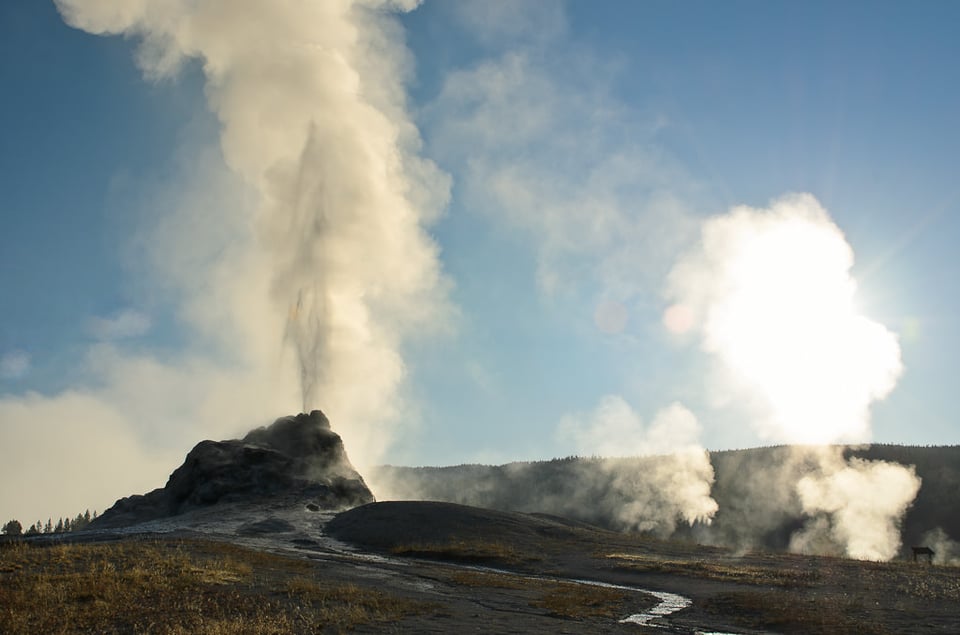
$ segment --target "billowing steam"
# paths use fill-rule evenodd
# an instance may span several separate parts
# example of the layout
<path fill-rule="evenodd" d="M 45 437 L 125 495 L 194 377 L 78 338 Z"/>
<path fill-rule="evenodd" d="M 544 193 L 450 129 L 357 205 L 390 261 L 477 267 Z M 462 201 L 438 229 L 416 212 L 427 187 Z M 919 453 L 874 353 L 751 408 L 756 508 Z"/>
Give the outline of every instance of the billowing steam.
<path fill-rule="evenodd" d="M 404 84 L 409 75 L 409 55 L 393 11 L 413 8 L 415 1 L 182 0 L 57 0 L 57 6 L 68 24 L 95 34 L 121 34 L 139 41 L 138 62 L 148 79 L 171 77 L 186 63 L 202 68 L 208 105 L 220 123 L 219 150 L 187 140 L 180 177 L 155 196 L 157 208 L 142 229 L 141 284 L 168 300 L 189 344 L 180 352 L 144 353 L 109 340 L 92 344 L 88 357 L 88 383 L 61 394 L 0 401 L 10 447 L 49 447 L 43 437 L 88 439 L 50 458 L 52 486 L 32 491 L 43 507 L 11 493 L 1 501 L 6 509 L 42 514 L 69 512 L 77 504 L 102 506 L 135 487 L 153 487 L 199 435 L 234 436 L 286 412 L 321 407 L 338 428 L 355 463 L 369 465 L 390 442 L 392 426 L 399 418 L 404 373 L 401 345 L 414 331 L 431 333 L 443 328 L 451 313 L 437 248 L 424 227 L 443 212 L 450 180 L 419 155 L 420 139 L 406 112 Z M 57 485 L 85 472 L 92 446 L 122 447 L 127 462 L 105 462 L 106 475 L 84 481 L 86 497 L 68 496 Z M 42 434 L 35 422 L 43 416 L 48 430 Z M 141 334 L 151 323 L 136 324 Z"/>
<path fill-rule="evenodd" d="M 900 521 L 919 491 L 920 481 L 913 468 L 882 461 L 871 461 L 855 458 L 844 461 L 840 447 L 821 448 L 816 454 L 819 464 L 817 469 L 801 477 L 796 486 L 803 512 L 811 518 L 806 527 L 792 536 L 790 547 L 792 551 L 803 553 L 834 553 L 867 560 L 888 560 L 897 555 L 900 544 Z"/>
<path fill-rule="evenodd" d="M 931 560 L 935 564 L 954 566 L 960 566 L 960 543 L 952 540 L 942 528 L 938 527 L 925 533 L 921 541 L 922 544 L 928 546 L 934 553 Z"/>
<path fill-rule="evenodd" d="M 406 118 L 403 87 L 407 58 L 397 29 L 385 10 L 414 8 L 416 2 L 372 1 L 289 2 L 216 0 L 202 3 L 151 1 L 120 3 L 92 0 L 58 0 L 58 5 L 68 23 L 94 33 L 120 33 L 142 38 L 139 62 L 149 77 L 173 74 L 188 58 L 202 61 L 209 106 L 221 122 L 221 148 L 224 160 L 254 191 L 258 200 L 252 220 L 241 216 L 233 223 L 253 222 L 260 265 L 266 269 L 269 301 L 287 324 L 276 332 L 277 344 L 290 344 L 299 369 L 303 411 L 322 406 L 334 421 L 359 429 L 395 417 L 395 398 L 405 369 L 398 349 L 405 335 L 443 311 L 444 293 L 436 247 L 424 230 L 424 223 L 436 215 L 444 202 L 446 181 L 431 164 L 417 158 L 418 134 Z M 241 268 L 234 279 L 217 280 L 223 285 L 246 285 Z"/>
<path fill-rule="evenodd" d="M 597 408 L 587 416 L 567 416 L 558 426 L 558 437 L 573 441 L 580 454 L 610 457 L 647 457 L 641 469 L 631 462 L 614 460 L 597 463 L 597 469 L 607 473 L 610 478 L 610 490 L 622 504 L 617 513 L 621 526 L 668 534 L 673 531 L 677 518 L 691 525 L 696 522 L 709 523 L 717 511 L 717 502 L 709 495 L 715 475 L 707 451 L 699 445 L 700 426 L 694 414 L 680 403 L 675 403 L 657 413 L 650 425 L 646 426 L 630 405 L 622 397 L 610 395 L 603 398 Z"/>
<path fill-rule="evenodd" d="M 678 336 L 696 328 L 703 349 L 718 362 L 712 389 L 720 404 L 736 399 L 749 403 L 751 420 L 766 437 L 793 443 L 821 444 L 868 440 L 871 403 L 888 395 L 903 370 L 897 336 L 859 313 L 855 301 L 856 284 L 850 274 L 854 256 L 842 233 L 812 195 L 790 195 L 775 201 L 769 210 L 740 207 L 704 223 L 700 247 L 679 261 L 671 272 L 668 295 L 673 303 L 664 314 L 664 325 Z M 889 463 L 843 460 L 838 449 L 821 447 L 797 450 L 814 456 L 813 470 L 795 484 L 809 523 L 793 540 L 795 550 L 828 552 L 827 544 L 841 545 L 843 553 L 856 558 L 890 559 L 900 547 L 898 524 L 921 485 L 913 469 Z"/>

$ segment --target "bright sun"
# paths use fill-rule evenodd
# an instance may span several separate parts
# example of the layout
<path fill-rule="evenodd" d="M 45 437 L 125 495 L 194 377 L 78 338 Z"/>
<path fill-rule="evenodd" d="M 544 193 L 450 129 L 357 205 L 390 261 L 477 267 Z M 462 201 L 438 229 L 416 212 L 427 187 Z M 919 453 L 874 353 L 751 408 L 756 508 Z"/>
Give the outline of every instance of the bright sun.
<path fill-rule="evenodd" d="M 778 200 L 769 211 L 742 207 L 704 224 L 702 251 L 680 263 L 671 278 L 678 301 L 664 317 L 669 328 L 680 307 L 691 313 L 702 332 L 704 350 L 717 356 L 736 383 L 760 398 L 767 410 L 768 431 L 781 440 L 792 443 L 824 443 L 867 439 L 870 404 L 892 390 L 902 370 L 898 338 L 884 327 L 859 314 L 855 302 L 856 284 L 850 274 L 854 255 L 841 232 L 812 196 L 800 195 Z"/>

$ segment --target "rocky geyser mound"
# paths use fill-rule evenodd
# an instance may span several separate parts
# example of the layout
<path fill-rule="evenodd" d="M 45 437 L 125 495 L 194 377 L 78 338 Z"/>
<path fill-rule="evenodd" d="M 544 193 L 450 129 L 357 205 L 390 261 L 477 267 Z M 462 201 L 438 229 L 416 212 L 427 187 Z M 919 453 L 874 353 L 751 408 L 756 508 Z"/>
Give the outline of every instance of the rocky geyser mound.
<path fill-rule="evenodd" d="M 98 528 L 120 527 L 181 514 L 191 510 L 223 503 L 274 501 L 279 498 L 302 501 L 324 509 L 339 510 L 373 502 L 374 498 L 360 475 L 350 464 L 339 436 L 331 430 L 329 422 L 320 410 L 279 418 L 272 425 L 253 430 L 242 439 L 199 442 L 188 454 L 183 464 L 172 473 L 164 487 L 142 495 L 134 495 L 119 500 L 92 525 Z"/>

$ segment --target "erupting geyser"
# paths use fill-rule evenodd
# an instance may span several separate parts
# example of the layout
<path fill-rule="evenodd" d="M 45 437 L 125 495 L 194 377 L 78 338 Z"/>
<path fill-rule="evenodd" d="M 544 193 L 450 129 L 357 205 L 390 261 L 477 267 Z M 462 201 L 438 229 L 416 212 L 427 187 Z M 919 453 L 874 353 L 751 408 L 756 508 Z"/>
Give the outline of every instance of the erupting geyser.
<path fill-rule="evenodd" d="M 307 412 L 320 405 L 336 420 L 350 423 L 340 431 L 360 464 L 375 463 L 403 421 L 404 343 L 415 335 L 443 330 L 451 311 L 437 245 L 426 228 L 443 213 L 449 193 L 449 178 L 421 154 L 421 138 L 408 113 L 405 85 L 410 77 L 411 61 L 396 14 L 415 8 L 416 0 L 237 1 L 232 0 L 107 2 L 102 0 L 55 0 L 66 23 L 94 34 L 130 36 L 139 42 L 137 62 L 148 78 L 172 78 L 191 64 L 202 72 L 207 105 L 219 124 L 218 143 L 203 166 L 215 174 L 230 171 L 230 195 L 242 187 L 243 199 L 225 204 L 214 180 L 200 179 L 182 188 L 204 193 L 204 204 L 171 216 L 161 234 L 168 246 L 156 266 L 172 289 L 181 291 L 182 315 L 210 348 L 227 360 L 224 382 L 235 387 L 239 375 L 253 404 L 275 403 L 286 409 L 295 403 Z M 188 267 L 169 267 L 169 254 L 190 253 Z M 299 379 L 299 403 L 292 388 Z"/>
<path fill-rule="evenodd" d="M 361 477 L 349 462 L 339 436 L 332 431 L 325 415 L 319 409 L 309 413 L 279 418 L 272 425 L 255 429 L 239 440 L 202 441 L 191 450 L 183 464 L 172 473 L 165 487 L 143 495 L 136 495 L 119 500 L 95 522 L 101 528 L 123 526 L 176 515 L 198 508 L 223 503 L 256 503 L 283 500 L 314 505 L 319 508 L 337 510 L 372 502 L 374 498 Z"/>

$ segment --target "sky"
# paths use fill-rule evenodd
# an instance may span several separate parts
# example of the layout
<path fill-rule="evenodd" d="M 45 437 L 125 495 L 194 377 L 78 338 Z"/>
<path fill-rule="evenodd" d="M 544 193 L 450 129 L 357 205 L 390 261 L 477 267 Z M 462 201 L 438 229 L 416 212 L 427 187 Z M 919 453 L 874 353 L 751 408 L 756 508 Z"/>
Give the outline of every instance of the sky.
<path fill-rule="evenodd" d="M 305 406 L 324 408 L 357 464 L 443 465 L 662 451 L 691 442 L 713 450 L 792 442 L 958 443 L 952 400 L 960 327 L 954 280 L 960 268 L 960 188 L 956 181 L 960 102 L 956 3 L 856 2 L 371 2 L 341 14 L 341 3 L 193 3 L 210 10 L 176 32 L 171 12 L 114 17 L 98 0 L 7 0 L 0 5 L 0 180 L 0 513 L 29 522 L 108 506 L 115 498 L 159 487 L 193 444 L 204 438 L 230 438 Z M 739 277 L 737 244 L 771 252 L 747 268 L 770 278 Z M 269 66 L 291 33 L 309 45 Z"/>

